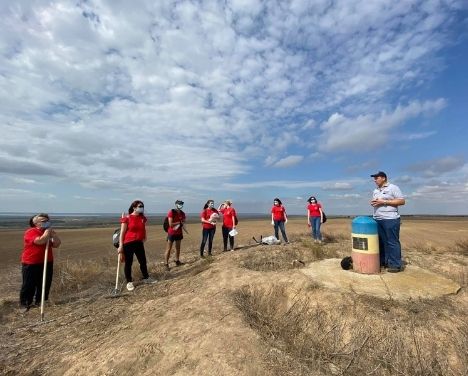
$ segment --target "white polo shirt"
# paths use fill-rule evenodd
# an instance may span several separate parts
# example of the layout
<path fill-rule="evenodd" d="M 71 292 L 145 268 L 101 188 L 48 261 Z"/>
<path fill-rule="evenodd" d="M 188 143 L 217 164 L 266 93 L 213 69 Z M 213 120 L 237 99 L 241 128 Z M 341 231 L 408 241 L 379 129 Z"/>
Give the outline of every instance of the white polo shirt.
<path fill-rule="evenodd" d="M 404 197 L 399 187 L 393 184 L 387 183 L 380 188 L 376 188 L 373 192 L 373 199 L 379 199 L 390 200 L 398 198 L 403 199 Z M 396 219 L 400 217 L 398 210 L 398 207 L 387 205 L 382 205 L 384 206 L 374 207 L 374 213 L 373 218 L 378 220 L 387 219 Z"/>

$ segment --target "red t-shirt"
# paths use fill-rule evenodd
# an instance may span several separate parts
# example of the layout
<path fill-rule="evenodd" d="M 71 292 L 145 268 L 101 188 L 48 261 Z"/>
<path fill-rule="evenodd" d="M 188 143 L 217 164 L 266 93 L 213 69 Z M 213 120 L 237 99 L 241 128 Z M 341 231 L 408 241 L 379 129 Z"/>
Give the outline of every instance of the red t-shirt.
<path fill-rule="evenodd" d="M 132 215 L 132 214 L 120 219 L 120 223 L 127 223 L 127 229 L 124 235 L 123 245 L 124 244 L 135 241 L 143 241 L 146 237 L 146 230 L 145 225 L 148 219 L 144 215 L 138 214 L 140 215 Z"/>
<path fill-rule="evenodd" d="M 212 209 L 209 208 L 205 209 L 201 212 L 200 217 L 206 220 L 209 220 L 212 214 L 214 213 L 218 214 L 218 211 L 216 209 Z M 205 229 L 211 229 L 216 227 L 216 225 L 211 224 L 203 222 L 202 223 L 202 227 Z"/>
<path fill-rule="evenodd" d="M 172 218 L 172 222 L 175 223 L 181 222 L 185 222 L 186 218 L 186 214 L 182 211 L 172 210 L 172 209 L 168 212 L 167 216 L 168 218 Z M 169 227 L 168 230 L 168 234 L 171 235 L 181 235 L 183 234 L 182 230 L 182 226 L 178 225 L 175 226 L 179 226 L 175 230 L 173 227 Z"/>
<path fill-rule="evenodd" d="M 273 220 L 278 221 L 285 221 L 285 217 L 286 213 L 285 207 L 281 205 L 277 206 L 274 205 L 271 210 L 271 212 L 273 215 Z"/>
<path fill-rule="evenodd" d="M 315 203 L 317 204 L 309 204 L 307 207 L 309 214 L 310 217 L 321 217 L 320 210 L 322 207 L 320 203 Z"/>
<path fill-rule="evenodd" d="M 24 247 L 21 259 L 22 264 L 43 264 L 45 255 L 46 244 L 38 245 L 34 243 L 34 240 L 42 236 L 45 230 L 37 228 L 31 228 L 26 230 L 24 236 Z M 53 261 L 53 254 L 51 245 L 54 245 L 50 243 L 48 251 L 48 256 L 47 261 L 49 262 Z"/>
<path fill-rule="evenodd" d="M 231 228 L 235 226 L 235 225 L 233 222 L 233 215 L 234 217 L 236 216 L 236 212 L 234 208 L 230 207 L 226 207 L 220 210 L 220 211 L 223 215 L 223 226 L 229 228 Z"/>

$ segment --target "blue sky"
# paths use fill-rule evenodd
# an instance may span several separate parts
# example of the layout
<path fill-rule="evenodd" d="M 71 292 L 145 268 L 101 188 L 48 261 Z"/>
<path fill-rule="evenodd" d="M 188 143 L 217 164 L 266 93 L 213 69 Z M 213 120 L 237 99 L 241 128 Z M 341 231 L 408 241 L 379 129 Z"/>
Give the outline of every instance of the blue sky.
<path fill-rule="evenodd" d="M 379 170 L 387 171 L 391 182 L 398 184 L 408 200 L 402 214 L 468 214 L 467 120 L 468 116 L 468 2 L 459 0 L 354 1 L 259 0 L 179 1 L 21 1 L 1 3 L 0 66 L 0 206 L 2 211 L 27 212 L 122 212 L 135 197 L 145 201 L 148 212 L 165 212 L 177 198 L 185 201 L 187 212 L 198 212 L 209 197 L 218 201 L 232 199 L 239 212 L 268 212 L 274 197 L 280 197 L 290 213 L 305 213 L 305 201 L 311 194 L 318 197 L 328 214 L 371 214 L 369 201 L 374 184 L 369 175 Z"/>

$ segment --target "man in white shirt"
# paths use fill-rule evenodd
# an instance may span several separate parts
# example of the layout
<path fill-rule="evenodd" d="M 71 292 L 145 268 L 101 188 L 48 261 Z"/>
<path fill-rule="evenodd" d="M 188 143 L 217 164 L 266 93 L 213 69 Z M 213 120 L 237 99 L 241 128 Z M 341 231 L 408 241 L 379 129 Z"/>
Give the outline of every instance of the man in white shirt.
<path fill-rule="evenodd" d="M 377 187 L 373 192 L 373 198 L 370 203 L 374 208 L 374 213 L 373 217 L 376 221 L 378 225 L 378 229 L 380 253 L 380 261 L 381 267 L 387 267 L 387 271 L 393 273 L 402 271 L 401 246 L 399 238 L 400 226 L 400 216 L 398 211 L 398 207 L 405 204 L 405 199 L 399 187 L 387 181 L 387 176 L 384 172 L 380 171 L 375 174 L 371 175 Z"/>

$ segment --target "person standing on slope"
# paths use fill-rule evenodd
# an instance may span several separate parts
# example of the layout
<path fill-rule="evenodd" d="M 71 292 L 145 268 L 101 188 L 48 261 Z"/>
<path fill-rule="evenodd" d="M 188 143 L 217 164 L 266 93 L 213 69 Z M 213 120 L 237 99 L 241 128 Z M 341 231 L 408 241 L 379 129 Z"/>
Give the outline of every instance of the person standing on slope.
<path fill-rule="evenodd" d="M 212 252 L 213 239 L 216 231 L 216 224 L 219 217 L 218 211 L 214 207 L 214 200 L 208 200 L 204 206 L 203 210 L 200 215 L 202 226 L 202 241 L 200 247 L 200 257 L 204 258 L 204 251 L 207 240 L 208 242 L 208 255 L 211 256 Z"/>
<path fill-rule="evenodd" d="M 121 229 L 119 239 L 119 244 L 118 251 L 121 256 L 121 258 L 125 263 L 124 271 L 127 282 L 127 291 L 133 291 L 135 287 L 133 282 L 132 273 L 133 256 L 135 255 L 140 265 L 140 269 L 142 274 L 144 283 L 153 283 L 157 281 L 150 277 L 147 268 L 147 261 L 145 253 L 144 243 L 146 240 L 146 225 L 147 219 L 144 213 L 144 203 L 139 200 L 134 200 L 131 204 L 128 210 L 128 216 L 121 217 Z"/>
<path fill-rule="evenodd" d="M 165 264 L 166 270 L 170 270 L 169 265 L 169 260 L 173 244 L 175 241 L 176 254 L 176 258 L 175 262 L 176 266 L 180 266 L 184 264 L 180 260 L 180 256 L 181 242 L 183 238 L 183 227 L 185 223 L 186 219 L 186 215 L 182 210 L 184 202 L 178 199 L 175 203 L 175 209 L 171 209 L 167 214 L 169 227 L 168 228 L 167 244 L 165 254 Z"/>
<path fill-rule="evenodd" d="M 322 238 L 320 230 L 321 225 L 323 222 L 323 215 L 322 206 L 313 195 L 308 200 L 309 205 L 307 207 L 307 218 L 308 226 L 311 227 L 312 236 L 314 240 L 314 242 L 318 243 L 322 243 Z"/>
<path fill-rule="evenodd" d="M 31 307 L 34 298 L 35 306 L 41 305 L 43 273 L 46 247 L 48 246 L 47 269 L 46 274 L 44 300 L 48 300 L 49 293 L 51 286 L 53 274 L 53 248 L 57 248 L 61 245 L 61 241 L 57 233 L 51 227 L 49 215 L 44 213 L 40 213 L 30 218 L 29 222 L 30 228 L 24 232 L 24 248 L 21 256 L 22 270 L 22 284 L 20 292 L 20 307 L 21 313 L 26 313 Z"/>
<path fill-rule="evenodd" d="M 223 224 L 222 228 L 223 242 L 223 252 L 227 252 L 227 244 L 229 239 L 230 252 L 234 250 L 234 237 L 229 234 L 232 230 L 236 228 L 236 216 L 237 218 L 236 210 L 232 206 L 232 200 L 227 200 L 222 204 L 220 205 L 218 209 L 223 215 Z"/>
<path fill-rule="evenodd" d="M 287 222 L 287 217 L 286 210 L 279 198 L 275 198 L 273 204 L 271 211 L 271 224 L 274 226 L 275 236 L 279 241 L 279 230 L 281 230 L 282 236 L 286 244 L 289 244 L 285 229 L 285 225 Z"/>

